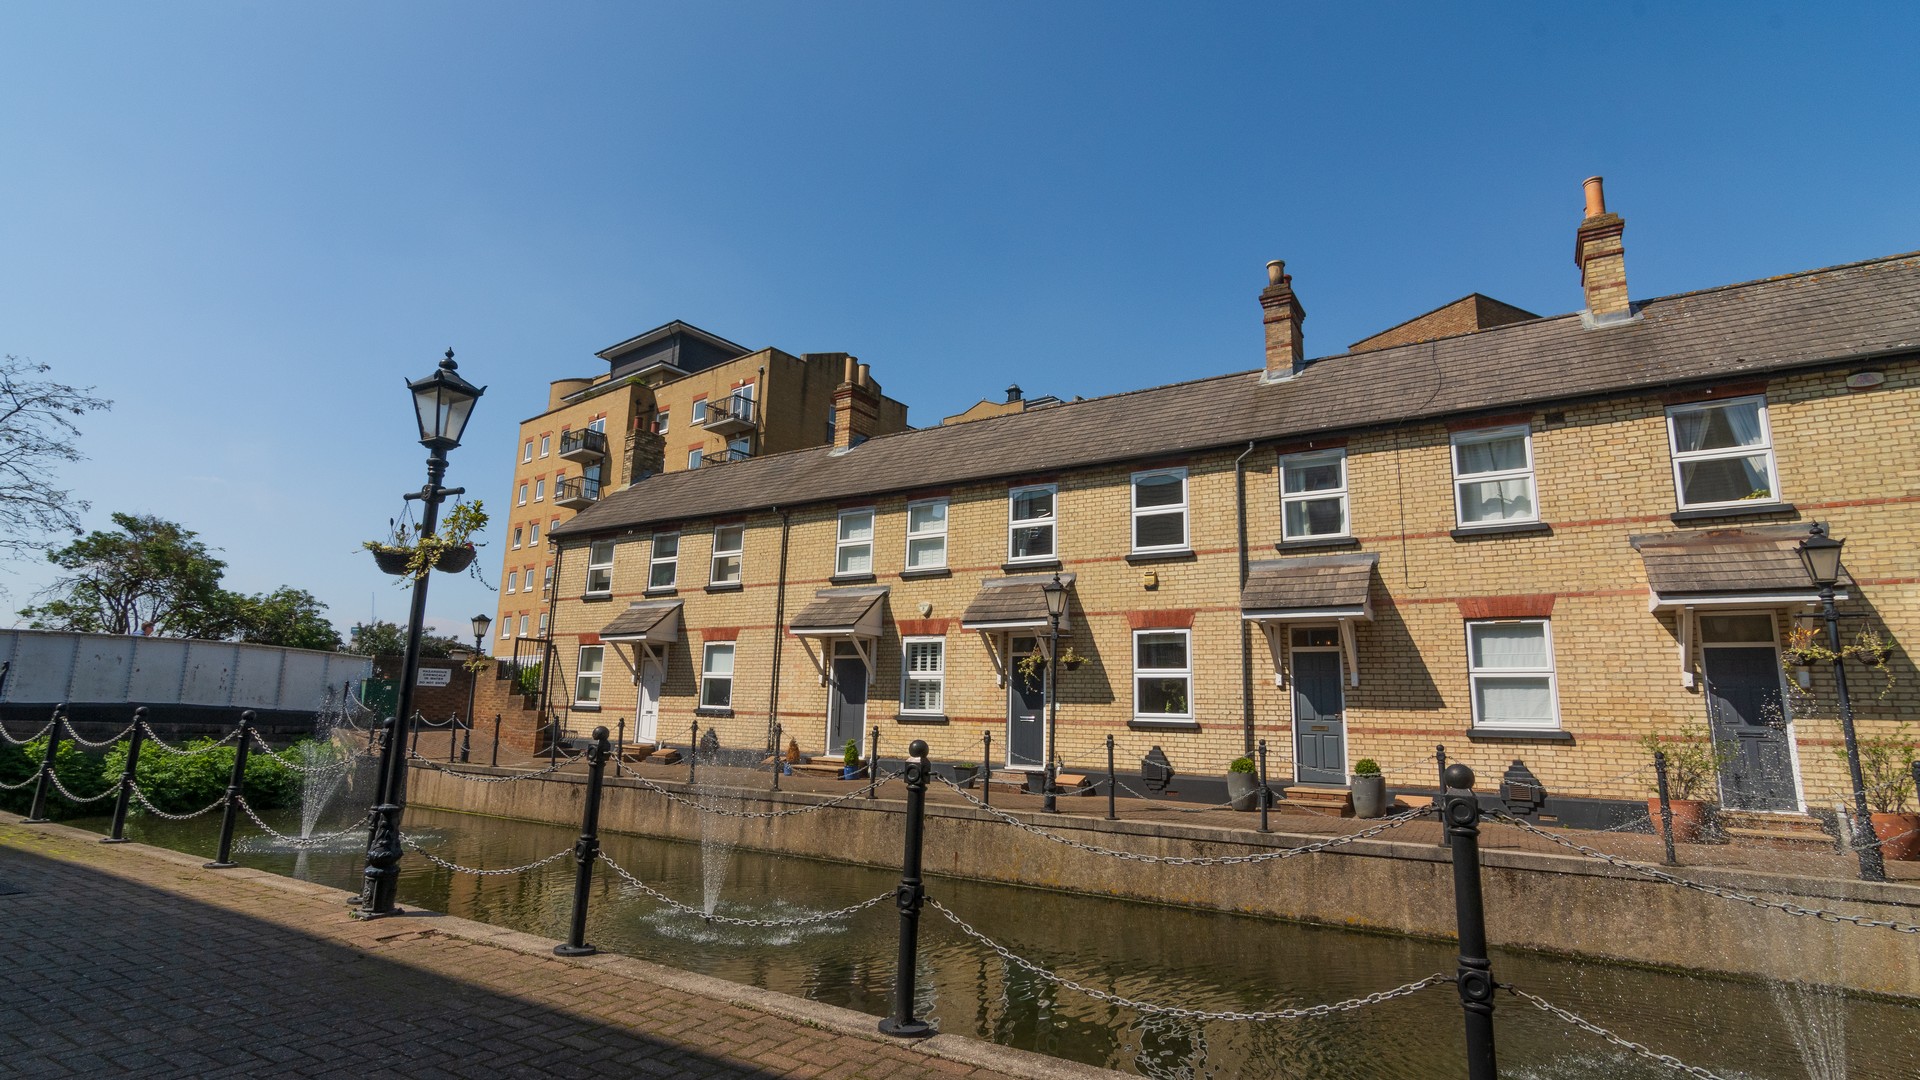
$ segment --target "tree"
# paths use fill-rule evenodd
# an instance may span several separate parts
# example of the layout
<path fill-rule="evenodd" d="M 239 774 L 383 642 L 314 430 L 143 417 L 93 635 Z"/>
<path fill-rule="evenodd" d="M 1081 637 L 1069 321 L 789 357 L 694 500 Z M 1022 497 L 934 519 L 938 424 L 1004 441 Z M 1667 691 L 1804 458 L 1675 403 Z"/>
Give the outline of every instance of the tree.
<path fill-rule="evenodd" d="M 331 651 L 342 648 L 340 636 L 324 614 L 326 606 L 306 591 L 284 586 L 272 592 L 249 597 L 236 597 L 240 639 L 250 643 Z"/>
<path fill-rule="evenodd" d="M 399 656 L 404 654 L 406 643 L 406 629 L 396 624 L 382 619 L 369 623 L 361 623 L 351 627 L 349 640 L 343 651 L 366 656 Z M 456 640 L 422 632 L 421 656 L 440 658 L 449 657 L 453 648 L 467 648 Z"/>
<path fill-rule="evenodd" d="M 77 534 L 81 532 L 79 514 L 90 506 L 55 481 L 55 466 L 84 459 L 77 447 L 80 432 L 74 418 L 111 408 L 111 401 L 93 395 L 93 387 L 74 387 L 40 378 L 51 368 L 10 354 L 0 361 L 0 552 L 15 557 L 44 548 L 50 534 Z"/>
<path fill-rule="evenodd" d="M 157 517 L 116 513 L 111 517 L 118 530 L 91 532 L 64 547 L 47 552 L 47 559 L 68 572 L 44 592 L 45 603 L 20 610 L 33 628 L 124 634 L 143 630 L 187 636 L 221 638 L 232 636 L 239 628 L 238 600 L 219 586 L 226 565 L 190 530 Z"/>

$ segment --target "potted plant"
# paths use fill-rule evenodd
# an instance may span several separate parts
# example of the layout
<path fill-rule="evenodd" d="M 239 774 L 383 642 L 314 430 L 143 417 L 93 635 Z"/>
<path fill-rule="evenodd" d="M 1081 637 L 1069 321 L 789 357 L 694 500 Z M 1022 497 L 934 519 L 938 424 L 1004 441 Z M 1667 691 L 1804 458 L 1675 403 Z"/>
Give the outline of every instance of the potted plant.
<path fill-rule="evenodd" d="M 390 533 L 384 540 L 363 542 L 363 547 L 373 552 L 377 565 L 384 573 L 418 579 L 434 568 L 446 572 L 460 572 L 472 564 L 477 554 L 477 544 L 470 538 L 485 528 L 489 520 L 480 499 L 456 504 L 439 524 L 434 534 L 423 536 L 409 523 L 390 520 Z"/>
<path fill-rule="evenodd" d="M 1861 768 L 1863 791 L 1869 806 L 1871 826 L 1886 859 L 1905 861 L 1920 860 L 1920 803 L 1909 804 L 1908 797 L 1913 791 L 1913 767 L 1916 756 L 1916 746 L 1906 725 L 1902 724 L 1891 733 L 1858 740 L 1857 745 Z M 1845 747 L 1838 747 L 1835 752 L 1844 760 Z"/>
<path fill-rule="evenodd" d="M 1650 755 L 1657 752 L 1665 755 L 1668 778 L 1668 808 L 1673 822 L 1673 837 L 1677 842 L 1700 843 L 1706 830 L 1717 791 L 1718 772 L 1730 759 L 1732 750 L 1718 748 L 1698 725 L 1688 725 L 1674 735 L 1646 734 L 1640 744 Z M 1649 813 L 1656 836 L 1664 835 L 1656 777 L 1648 803 Z"/>
<path fill-rule="evenodd" d="M 1258 808 L 1261 791 L 1253 757 L 1241 756 L 1230 762 L 1227 774 L 1227 787 L 1230 806 L 1237 811 L 1251 811 Z"/>
<path fill-rule="evenodd" d="M 956 762 L 951 766 L 956 784 L 962 787 L 972 787 L 978 772 L 978 764 L 971 762 Z"/>
<path fill-rule="evenodd" d="M 1789 630 L 1780 650 L 1780 663 L 1790 682 L 1790 686 L 1803 692 L 1809 684 L 1812 671 L 1816 666 L 1828 667 L 1836 662 L 1850 659 L 1860 661 L 1878 673 L 1882 684 L 1878 696 L 1884 699 L 1890 694 L 1895 682 L 1893 671 L 1888 663 L 1893 651 L 1893 642 L 1872 628 L 1860 630 L 1850 642 L 1835 650 L 1825 644 L 1826 635 L 1816 627 L 1800 626 Z"/>
<path fill-rule="evenodd" d="M 1045 654 L 1036 646 L 1034 650 L 1020 659 L 1015 666 L 1024 678 L 1030 680 L 1039 675 L 1046 663 Z M 1059 661 L 1060 666 L 1069 672 L 1076 671 L 1087 662 L 1087 658 L 1074 651 L 1070 643 L 1060 650 Z"/>
<path fill-rule="evenodd" d="M 846 780 L 861 779 L 865 777 L 865 769 L 861 764 L 858 741 L 854 739 L 847 739 L 843 753 L 843 768 L 841 772 L 841 779 Z"/>
<path fill-rule="evenodd" d="M 1361 758 L 1354 763 L 1350 780 L 1352 801 L 1356 818 L 1377 818 L 1383 816 L 1386 806 L 1386 792 L 1382 770 L 1376 761 L 1370 758 Z"/>

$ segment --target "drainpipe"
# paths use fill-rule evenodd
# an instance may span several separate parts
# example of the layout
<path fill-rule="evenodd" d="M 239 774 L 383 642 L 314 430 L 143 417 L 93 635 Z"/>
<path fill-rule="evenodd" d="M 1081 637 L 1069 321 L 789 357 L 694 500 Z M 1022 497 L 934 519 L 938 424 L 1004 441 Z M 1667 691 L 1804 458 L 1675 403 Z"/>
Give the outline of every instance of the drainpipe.
<path fill-rule="evenodd" d="M 543 719 L 550 719 L 551 699 L 550 689 L 556 665 L 555 660 L 558 655 L 553 643 L 557 630 L 557 598 L 561 589 L 562 562 L 566 545 L 554 543 L 550 539 L 554 552 L 554 580 L 549 595 L 548 627 L 544 639 L 542 663 L 542 686 L 540 707 L 537 716 Z"/>
<path fill-rule="evenodd" d="M 1249 572 L 1248 533 L 1244 461 L 1255 449 L 1255 442 L 1250 440 L 1246 448 L 1235 460 L 1235 469 L 1239 588 L 1243 592 L 1247 584 Z M 1243 752 L 1250 755 L 1255 748 L 1254 712 L 1251 667 L 1251 648 L 1245 620 L 1241 618 L 1239 625 L 1243 722 Z"/>
<path fill-rule="evenodd" d="M 773 733 L 777 724 L 779 690 L 781 682 L 781 669 L 784 635 L 785 590 L 787 586 L 790 518 L 790 512 L 774 506 L 772 510 L 780 516 L 782 523 L 779 564 L 776 588 L 775 636 L 772 657 L 772 683 L 770 691 L 767 737 L 770 744 L 773 739 Z M 772 745 L 771 751 L 777 759 L 783 748 Z M 776 759 L 775 768 L 780 767 Z"/>

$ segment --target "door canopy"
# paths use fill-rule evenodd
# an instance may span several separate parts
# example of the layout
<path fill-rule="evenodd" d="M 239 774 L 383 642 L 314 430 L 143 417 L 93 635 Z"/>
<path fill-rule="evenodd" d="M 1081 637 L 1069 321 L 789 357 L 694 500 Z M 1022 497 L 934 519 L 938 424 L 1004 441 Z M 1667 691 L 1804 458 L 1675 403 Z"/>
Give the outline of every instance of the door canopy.
<path fill-rule="evenodd" d="M 790 621 L 787 632 L 800 639 L 820 675 L 821 685 L 825 686 L 830 676 L 830 660 L 835 642 L 843 640 L 850 643 L 871 674 L 874 668 L 873 647 L 884 628 L 885 602 L 891 586 L 860 586 L 822 589 L 816 592 L 815 598 Z M 816 640 L 820 642 L 819 652 L 813 647 Z"/>
<path fill-rule="evenodd" d="M 664 662 L 668 646 L 680 641 L 683 603 L 680 599 L 636 601 L 599 632 L 602 643 L 628 646 L 632 653 L 631 660 L 617 648 L 615 652 L 631 669 L 637 684 L 639 664 L 642 659 Z"/>
<path fill-rule="evenodd" d="M 1272 652 L 1275 686 L 1286 686 L 1287 628 L 1294 623 L 1329 623 L 1337 625 L 1351 685 L 1359 686 L 1359 670 L 1353 623 L 1372 620 L 1370 585 L 1379 557 L 1375 552 L 1256 561 L 1250 564 L 1248 581 L 1241 596 L 1243 619 L 1260 627 Z"/>
<path fill-rule="evenodd" d="M 1006 687 L 1011 663 L 1011 639 L 1017 634 L 1035 636 L 1043 653 L 1050 648 L 1051 621 L 1048 612 L 1044 587 L 1052 582 L 1054 574 L 1033 574 L 986 580 L 961 616 L 961 629 L 978 631 L 995 667 L 999 686 Z M 1071 598 L 1061 617 L 1060 632 L 1063 636 L 1071 633 Z M 1073 573 L 1060 573 L 1058 577 L 1063 587 L 1071 590 L 1075 579 Z"/>

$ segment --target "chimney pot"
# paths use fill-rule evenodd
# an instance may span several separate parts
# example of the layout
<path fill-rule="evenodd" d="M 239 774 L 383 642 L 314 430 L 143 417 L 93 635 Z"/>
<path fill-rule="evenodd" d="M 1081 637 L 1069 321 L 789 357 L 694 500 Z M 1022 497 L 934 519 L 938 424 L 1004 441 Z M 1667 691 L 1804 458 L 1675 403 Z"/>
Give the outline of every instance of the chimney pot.
<path fill-rule="evenodd" d="M 857 360 L 851 356 L 847 356 L 844 361 L 843 384 L 852 384 L 856 381 L 857 371 Z"/>
<path fill-rule="evenodd" d="M 1585 217 L 1590 218 L 1604 215 L 1606 211 L 1602 176 L 1593 176 L 1584 180 L 1585 206 Z"/>
<path fill-rule="evenodd" d="M 1278 260 L 1271 260 L 1266 265 L 1270 285 L 1280 285 L 1284 279 L 1284 261 Z"/>
<path fill-rule="evenodd" d="M 862 363 L 857 365 L 857 384 L 863 387 L 869 387 L 871 384 L 870 373 L 870 365 Z"/>
<path fill-rule="evenodd" d="M 1632 320 L 1632 307 L 1627 289 L 1623 242 L 1624 222 L 1620 215 L 1606 212 L 1601 178 L 1596 176 L 1585 180 L 1586 215 L 1576 232 L 1575 261 L 1580 270 L 1588 326 L 1610 325 Z"/>
<path fill-rule="evenodd" d="M 1017 384 L 1011 384 L 1006 391 L 1006 403 L 1013 403 L 1022 400 L 1022 388 Z"/>
<path fill-rule="evenodd" d="M 1305 369 L 1306 363 L 1302 331 L 1305 314 L 1295 295 L 1283 261 L 1275 260 L 1267 264 L 1269 284 L 1258 296 L 1262 307 L 1265 336 L 1265 380 L 1275 380 L 1289 378 Z"/>

